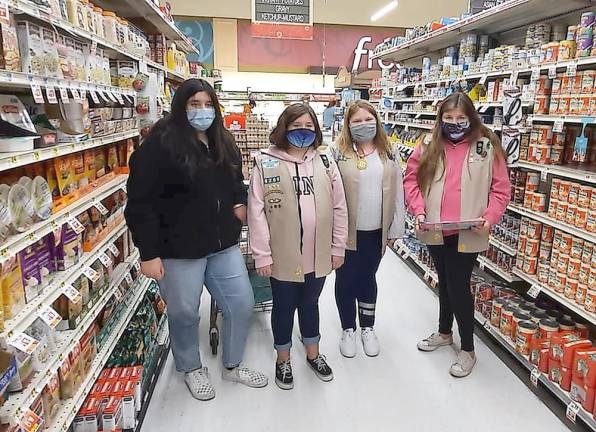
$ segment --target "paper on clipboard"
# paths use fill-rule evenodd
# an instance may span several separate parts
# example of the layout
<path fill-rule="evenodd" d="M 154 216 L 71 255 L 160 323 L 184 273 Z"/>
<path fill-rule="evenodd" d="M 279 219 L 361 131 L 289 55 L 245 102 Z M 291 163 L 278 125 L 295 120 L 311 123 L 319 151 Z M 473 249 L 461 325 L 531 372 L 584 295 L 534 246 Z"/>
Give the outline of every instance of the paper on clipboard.
<path fill-rule="evenodd" d="M 474 227 L 479 227 L 485 224 L 483 220 L 476 219 L 474 220 L 450 221 L 438 222 L 424 222 L 420 224 L 420 229 L 427 231 L 433 231 L 456 230 L 468 230 Z"/>

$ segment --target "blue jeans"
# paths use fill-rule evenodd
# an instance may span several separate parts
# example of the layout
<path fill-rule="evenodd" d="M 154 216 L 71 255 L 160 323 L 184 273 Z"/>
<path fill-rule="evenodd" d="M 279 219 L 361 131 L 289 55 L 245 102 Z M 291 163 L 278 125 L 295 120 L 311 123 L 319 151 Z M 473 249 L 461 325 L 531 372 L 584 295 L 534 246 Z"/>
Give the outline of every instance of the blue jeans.
<path fill-rule="evenodd" d="M 223 342 L 223 365 L 231 369 L 242 362 L 249 326 L 254 304 L 254 296 L 242 254 L 238 246 L 234 246 L 223 251 L 209 255 L 201 259 L 163 259 L 165 277 L 159 282 L 160 290 L 168 307 L 168 317 L 172 349 L 176 367 L 179 372 L 190 372 L 202 368 L 199 347 L 199 314 L 200 300 L 204 283 L 211 295 L 216 301 L 223 314 L 222 338 Z"/>
<path fill-rule="evenodd" d="M 319 325 L 319 312 L 318 301 L 324 285 L 325 277 L 316 278 L 313 272 L 304 276 L 306 281 L 301 283 L 281 281 L 271 277 L 272 292 L 273 296 L 272 327 L 274 338 L 274 348 L 278 351 L 289 351 L 292 345 L 292 334 L 294 323 L 294 316 L 297 309 L 302 341 L 305 346 L 318 344 L 320 340 Z"/>

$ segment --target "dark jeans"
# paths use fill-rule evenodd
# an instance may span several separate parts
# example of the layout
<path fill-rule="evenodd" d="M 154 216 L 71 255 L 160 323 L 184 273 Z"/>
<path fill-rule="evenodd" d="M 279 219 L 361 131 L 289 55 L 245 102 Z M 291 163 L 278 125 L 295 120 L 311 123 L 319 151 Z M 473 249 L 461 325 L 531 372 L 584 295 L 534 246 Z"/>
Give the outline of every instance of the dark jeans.
<path fill-rule="evenodd" d="M 271 277 L 272 292 L 273 296 L 272 325 L 274 340 L 274 346 L 277 351 L 289 351 L 292 345 L 292 334 L 294 323 L 294 315 L 298 309 L 298 319 L 303 343 L 307 346 L 318 344 L 320 339 L 319 326 L 319 311 L 318 302 L 326 278 L 316 278 L 313 272 L 304 276 L 306 281 L 301 283 L 281 281 Z"/>
<path fill-rule="evenodd" d="M 373 327 L 375 323 L 375 313 L 377 298 L 377 288 L 376 275 L 382 256 L 382 230 L 374 231 L 357 231 L 357 251 L 346 250 L 345 263 L 336 273 L 335 295 L 341 323 L 343 329 L 356 329 L 356 302 L 358 305 L 358 312 L 360 327 Z"/>
<path fill-rule="evenodd" d="M 444 245 L 433 246 L 429 245 L 428 248 L 438 273 L 440 310 L 439 325 L 439 331 L 443 334 L 450 334 L 452 330 L 453 318 L 457 319 L 461 341 L 461 348 L 465 351 L 474 351 L 473 331 L 474 327 L 474 302 L 470 288 L 470 281 L 473 269 L 477 259 L 478 253 L 458 253 L 458 235 L 444 237 Z"/>

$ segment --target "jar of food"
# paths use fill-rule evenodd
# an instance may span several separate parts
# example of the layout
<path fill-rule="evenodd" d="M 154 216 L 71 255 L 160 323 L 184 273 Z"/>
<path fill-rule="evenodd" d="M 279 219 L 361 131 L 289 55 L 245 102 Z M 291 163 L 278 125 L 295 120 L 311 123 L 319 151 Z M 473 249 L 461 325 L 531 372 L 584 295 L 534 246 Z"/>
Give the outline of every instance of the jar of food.
<path fill-rule="evenodd" d="M 506 303 L 505 299 L 498 298 L 494 299 L 492 303 L 491 318 L 490 320 L 492 325 L 497 328 L 500 326 L 500 322 L 502 309 Z"/>
<path fill-rule="evenodd" d="M 547 318 L 540 320 L 539 327 L 539 335 L 541 339 L 550 339 L 551 336 L 559 331 L 559 326 L 558 322 L 554 319 L 550 318 Z"/>
<path fill-rule="evenodd" d="M 588 290 L 585 301 L 584 308 L 587 311 L 592 313 L 596 312 L 596 289 L 588 289 Z"/>
<path fill-rule="evenodd" d="M 525 357 L 529 356 L 531 343 L 536 334 L 538 330 L 538 326 L 534 323 L 530 321 L 524 321 L 519 323 L 518 328 L 516 342 L 516 350 Z"/>
<path fill-rule="evenodd" d="M 95 6 L 93 8 L 94 14 L 95 26 L 95 30 L 96 34 L 99 38 L 104 39 L 106 38 L 105 33 L 104 21 L 103 14 L 103 9 L 99 7 Z"/>
<path fill-rule="evenodd" d="M 568 276 L 566 283 L 565 290 L 564 294 L 566 298 L 573 300 L 575 299 L 579 283 L 577 279 L 574 279 L 570 277 L 572 276 Z"/>
<path fill-rule="evenodd" d="M 114 44 L 118 45 L 117 22 L 117 18 L 115 12 L 107 11 L 103 10 L 103 16 L 105 35 L 106 40 Z"/>
<path fill-rule="evenodd" d="M 127 20 L 123 19 L 119 19 L 119 22 L 121 26 L 122 32 L 122 46 L 128 49 L 131 49 L 130 35 L 131 33 L 129 27 L 129 23 Z"/>
<path fill-rule="evenodd" d="M 558 319 L 559 324 L 560 334 L 571 334 L 575 333 L 576 329 L 576 322 L 568 316 L 565 315 Z"/>
<path fill-rule="evenodd" d="M 519 323 L 523 321 L 530 321 L 531 319 L 530 315 L 526 313 L 519 311 L 513 314 L 511 329 L 511 338 L 514 342 L 517 338 L 517 328 Z"/>
<path fill-rule="evenodd" d="M 575 300 L 576 303 L 581 306 L 585 305 L 585 302 L 588 289 L 588 285 L 587 284 L 579 283 L 577 288 Z"/>
<path fill-rule="evenodd" d="M 500 324 L 500 332 L 506 337 L 511 338 L 513 315 L 517 310 L 514 306 L 508 305 L 502 308 Z"/>

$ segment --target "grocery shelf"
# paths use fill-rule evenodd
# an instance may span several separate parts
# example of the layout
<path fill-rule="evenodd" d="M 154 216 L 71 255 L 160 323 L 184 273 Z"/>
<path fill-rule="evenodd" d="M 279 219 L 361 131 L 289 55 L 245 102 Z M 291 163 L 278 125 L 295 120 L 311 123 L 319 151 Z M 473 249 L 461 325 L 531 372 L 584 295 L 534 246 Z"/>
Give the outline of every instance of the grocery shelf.
<path fill-rule="evenodd" d="M 19 393 L 11 396 L 8 402 L 1 408 L 0 415 L 4 423 L 11 422 L 19 423 L 22 416 L 33 403 L 58 370 L 64 359 L 65 354 L 71 352 L 95 320 L 121 283 L 134 264 L 139 258 L 139 252 L 135 251 L 125 262 L 118 265 L 114 272 L 108 288 L 101 292 L 99 300 L 93 305 L 86 305 L 90 309 L 75 330 L 59 332 L 60 340 L 51 356 L 42 370 L 38 371 L 28 385 Z"/>
<path fill-rule="evenodd" d="M 593 184 L 596 183 L 596 170 L 590 170 L 592 171 L 585 170 L 571 166 L 547 165 L 523 161 L 519 161 L 517 165 L 520 167 L 554 175 L 560 177 L 588 182 Z"/>
<path fill-rule="evenodd" d="M 135 312 L 150 284 L 152 280 L 141 276 L 138 281 L 139 286 L 131 297 L 124 301 L 126 306 L 125 311 L 119 321 L 102 348 L 93 361 L 89 373 L 74 396 L 62 404 L 58 413 L 54 421 L 47 431 L 52 432 L 67 432 L 78 411 L 84 402 L 92 387 L 101 373 L 105 364 L 109 358 L 117 343 Z"/>
<path fill-rule="evenodd" d="M 489 239 L 489 243 L 496 247 L 500 250 L 507 253 L 507 254 L 511 256 L 515 256 L 518 254 L 517 253 L 516 249 L 512 247 L 507 245 L 501 241 L 497 239 L 491 235 Z"/>
<path fill-rule="evenodd" d="M 419 260 L 416 256 L 411 254 L 410 250 L 401 240 L 397 240 L 394 245 L 396 247 L 392 249 L 396 254 L 405 260 L 411 258 L 416 264 L 424 273 L 424 279 L 431 279 L 435 285 L 438 283 L 438 277 L 435 271 L 430 268 Z"/>
<path fill-rule="evenodd" d="M 545 213 L 535 211 L 518 206 L 519 205 L 509 204 L 508 209 L 523 216 L 525 216 L 551 226 L 578 237 L 593 243 L 596 243 L 596 233 L 591 233 L 584 229 L 581 229 L 559 221 L 550 217 Z"/>
<path fill-rule="evenodd" d="M 403 121 L 396 121 L 388 120 L 390 121 L 386 121 L 383 123 L 394 125 L 404 126 L 407 127 L 411 127 L 430 130 L 434 129 L 434 124 L 428 124 L 415 123 Z"/>
<path fill-rule="evenodd" d="M 0 171 L 14 168 L 62 156 L 113 143 L 130 138 L 134 138 L 139 136 L 138 129 L 101 137 L 94 138 L 76 143 L 60 144 L 50 147 L 21 152 L 4 153 L 0 152 Z"/>
<path fill-rule="evenodd" d="M 479 255 L 477 259 L 480 265 L 481 270 L 485 270 L 483 269 L 486 268 L 497 275 L 504 280 L 509 283 L 520 280 L 512 274 L 503 270 L 494 263 L 487 258 L 483 256 Z"/>
<path fill-rule="evenodd" d="M 0 259 L 6 257 L 14 255 L 51 232 L 58 227 L 64 224 L 70 219 L 92 207 L 98 202 L 109 196 L 124 186 L 128 176 L 126 175 L 118 175 L 113 179 L 90 193 L 82 197 L 63 209 L 51 215 L 49 219 L 38 222 L 34 224 L 24 232 L 11 236 L 2 243 L 2 249 L 0 249 Z"/>
<path fill-rule="evenodd" d="M 436 116 L 438 112 L 434 111 L 417 111 L 403 110 L 399 110 L 398 113 L 405 114 L 421 116 L 426 115 L 432 116 Z"/>
<path fill-rule="evenodd" d="M 563 295 L 554 291 L 549 287 L 542 283 L 533 275 L 529 275 L 518 269 L 514 268 L 512 272 L 533 286 L 539 287 L 541 292 L 548 296 L 576 314 L 587 320 L 592 324 L 596 325 L 596 314 L 587 311 L 573 301 L 567 298 Z"/>
<path fill-rule="evenodd" d="M 139 61 L 145 62 L 147 65 L 149 67 L 163 71 L 165 74 L 166 79 L 173 80 L 173 81 L 182 82 L 188 78 L 178 72 L 171 70 L 165 66 L 159 63 L 150 60 L 145 58 L 144 58 Z"/>
<path fill-rule="evenodd" d="M 4 322 L 4 331 L 0 333 L 0 340 L 6 341 L 14 335 L 24 332 L 38 317 L 39 309 L 45 306 L 51 306 L 62 294 L 62 288 L 74 283 L 81 275 L 83 270 L 93 264 L 99 257 L 103 253 L 107 252 L 109 246 L 128 230 L 124 221 L 111 232 L 90 252 L 84 253 L 77 264 L 65 271 L 58 272 L 53 280 L 38 296 L 28 303 L 25 306 L 15 317 Z"/>
<path fill-rule="evenodd" d="M 401 62 L 444 49 L 449 46 L 460 44 L 462 34 L 473 31 L 487 34 L 502 33 L 521 28 L 533 23 L 550 18 L 564 15 L 593 7 L 593 3 L 589 0 L 511 0 L 498 6 L 493 7 L 452 24 L 439 29 L 387 50 L 373 54 L 372 59 L 381 59 Z"/>
<path fill-rule="evenodd" d="M 528 118 L 533 122 L 550 122 L 554 123 L 559 122 L 568 123 L 572 123 L 581 124 L 584 120 L 588 123 L 596 123 L 596 117 L 586 116 L 575 116 L 543 115 L 533 115 Z"/>

